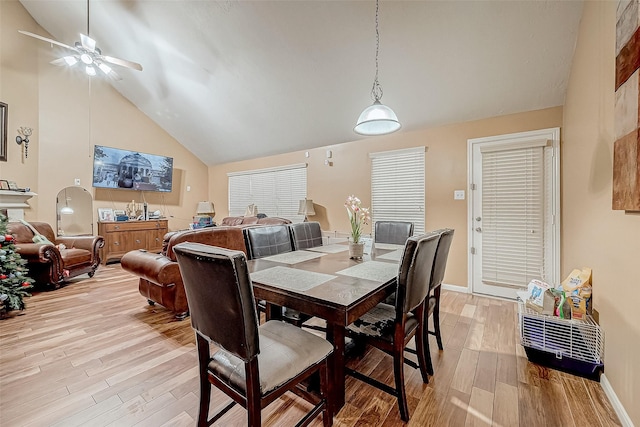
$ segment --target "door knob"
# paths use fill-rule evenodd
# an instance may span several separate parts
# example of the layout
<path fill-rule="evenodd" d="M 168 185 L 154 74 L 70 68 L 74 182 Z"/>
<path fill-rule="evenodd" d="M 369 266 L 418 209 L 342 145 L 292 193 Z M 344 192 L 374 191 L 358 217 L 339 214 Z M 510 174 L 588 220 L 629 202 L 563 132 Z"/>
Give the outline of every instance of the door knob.
<path fill-rule="evenodd" d="M 481 227 L 477 227 L 475 230 L 475 231 L 480 232 L 482 231 L 482 228 Z"/>
<path fill-rule="evenodd" d="M 474 219 L 479 222 L 480 220 L 481 222 L 481 217 L 479 216 Z"/>

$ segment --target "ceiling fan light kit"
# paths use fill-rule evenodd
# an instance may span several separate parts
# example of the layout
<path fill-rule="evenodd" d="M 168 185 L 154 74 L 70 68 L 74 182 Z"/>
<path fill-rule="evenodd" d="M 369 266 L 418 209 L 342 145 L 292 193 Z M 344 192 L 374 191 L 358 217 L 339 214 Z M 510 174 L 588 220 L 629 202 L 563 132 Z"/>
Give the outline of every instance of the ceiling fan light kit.
<path fill-rule="evenodd" d="M 87 0 L 87 35 L 80 34 L 80 42 L 75 42 L 73 47 L 49 38 L 23 30 L 18 30 L 19 33 L 44 41 L 57 45 L 74 52 L 74 54 L 65 56 L 50 62 L 55 65 L 72 67 L 79 63 L 83 65 L 87 75 L 94 76 L 97 74 L 96 67 L 100 69 L 104 74 L 114 80 L 121 80 L 121 78 L 107 63 L 142 71 L 142 66 L 138 63 L 105 55 L 103 56 L 101 50 L 96 47 L 96 41 L 89 36 L 89 1 Z"/>
<path fill-rule="evenodd" d="M 375 17 L 376 39 L 376 53 L 375 57 L 376 71 L 371 93 L 374 103 L 368 107 L 361 113 L 355 126 L 354 131 L 359 134 L 368 136 L 381 135 L 392 133 L 400 129 L 401 125 L 394 111 L 389 107 L 380 102 L 383 94 L 382 88 L 378 81 L 379 30 L 378 26 L 379 8 L 379 0 L 376 0 L 376 13 Z"/>

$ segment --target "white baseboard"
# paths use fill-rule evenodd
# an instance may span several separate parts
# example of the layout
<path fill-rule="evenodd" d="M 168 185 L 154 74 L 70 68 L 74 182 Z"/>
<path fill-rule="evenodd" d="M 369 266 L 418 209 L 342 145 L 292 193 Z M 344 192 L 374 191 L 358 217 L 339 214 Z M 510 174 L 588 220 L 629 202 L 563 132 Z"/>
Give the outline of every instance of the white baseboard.
<path fill-rule="evenodd" d="M 600 378 L 600 383 L 605 394 L 608 398 L 614 409 L 620 421 L 622 426 L 627 427 L 634 427 L 633 423 L 616 394 L 607 378 L 605 374 L 602 374 Z"/>
<path fill-rule="evenodd" d="M 454 285 L 447 284 L 443 283 L 442 285 L 442 289 L 449 291 L 454 291 L 464 293 L 468 293 L 470 292 L 468 288 L 466 287 Z"/>

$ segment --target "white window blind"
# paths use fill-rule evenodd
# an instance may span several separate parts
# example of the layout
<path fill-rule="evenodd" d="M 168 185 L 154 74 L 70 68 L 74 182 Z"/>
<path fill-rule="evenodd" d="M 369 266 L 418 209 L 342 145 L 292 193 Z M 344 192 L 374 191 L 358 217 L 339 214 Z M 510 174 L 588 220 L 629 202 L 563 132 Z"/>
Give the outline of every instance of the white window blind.
<path fill-rule="evenodd" d="M 299 201 L 306 198 L 307 180 L 307 173 L 306 164 L 296 164 L 282 167 L 229 173 L 229 215 L 234 216 L 243 216 L 248 205 L 255 204 L 259 213 L 263 213 L 270 217 L 275 216 L 289 219 L 293 222 L 300 222 L 304 220 L 304 215 L 298 215 Z"/>
<path fill-rule="evenodd" d="M 372 203 L 371 208 L 372 222 L 387 220 L 394 221 L 406 221 L 414 223 L 414 234 L 424 233 L 425 227 L 424 211 L 425 207 L 425 146 L 410 149 L 373 153 L 369 154 L 372 162 L 371 169 L 371 185 Z"/>
<path fill-rule="evenodd" d="M 500 286 L 526 287 L 531 279 L 550 280 L 551 264 L 551 248 L 548 242 L 552 225 L 550 219 L 551 211 L 551 159 L 552 149 L 545 147 L 547 141 L 537 141 L 527 146 L 515 146 L 498 149 L 481 149 L 482 155 L 482 276 L 483 282 Z"/>

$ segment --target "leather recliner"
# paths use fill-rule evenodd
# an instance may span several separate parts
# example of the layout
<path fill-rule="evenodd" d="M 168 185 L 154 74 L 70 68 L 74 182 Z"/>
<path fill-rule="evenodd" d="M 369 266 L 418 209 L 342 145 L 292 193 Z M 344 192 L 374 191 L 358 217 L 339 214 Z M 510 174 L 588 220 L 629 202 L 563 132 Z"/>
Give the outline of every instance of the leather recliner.
<path fill-rule="evenodd" d="M 85 273 L 92 277 L 100 263 L 100 250 L 104 245 L 104 240 L 102 236 L 62 236 L 56 237 L 51 226 L 44 222 L 30 222 L 37 232 L 52 243 L 33 243 L 34 233 L 26 224 L 18 222 L 10 222 L 7 226 L 7 233 L 14 237 L 17 252 L 27 261 L 29 276 L 34 280 L 36 285 L 43 285 L 56 289 L 68 279 Z"/>
<path fill-rule="evenodd" d="M 238 227 L 219 226 L 192 230 L 187 230 L 167 233 L 164 237 L 163 250 L 160 254 L 139 250 L 130 251 L 121 258 L 121 265 L 124 270 L 139 276 L 139 293 L 147 298 L 149 304 L 153 306 L 157 303 L 172 311 L 178 320 L 182 320 L 189 314 L 189 310 L 182 278 L 173 248 L 177 244 L 184 242 L 194 242 L 239 251 L 246 252 L 242 228 Z"/>

